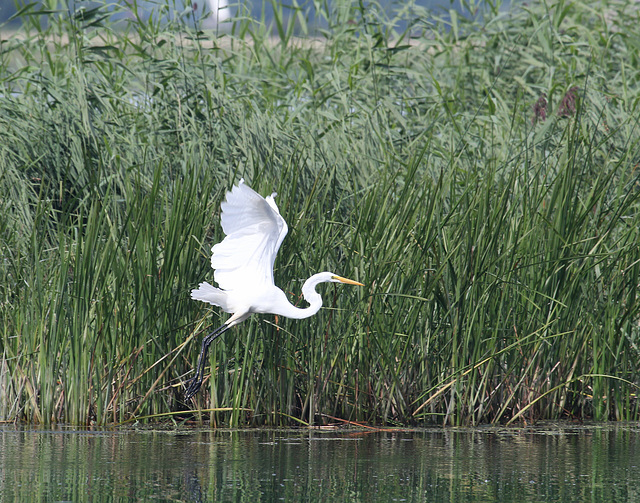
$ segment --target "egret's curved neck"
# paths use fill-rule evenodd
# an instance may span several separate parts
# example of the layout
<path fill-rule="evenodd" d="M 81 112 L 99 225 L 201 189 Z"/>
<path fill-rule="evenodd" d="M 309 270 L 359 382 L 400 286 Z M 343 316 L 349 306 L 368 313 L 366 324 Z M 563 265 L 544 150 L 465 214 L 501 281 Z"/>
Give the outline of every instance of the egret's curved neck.
<path fill-rule="evenodd" d="M 302 287 L 302 293 L 303 297 L 309 306 L 305 308 L 300 308 L 290 305 L 283 312 L 277 313 L 287 317 L 297 319 L 301 319 L 310 317 L 316 314 L 322 306 L 322 298 L 315 290 L 318 284 L 325 282 L 330 281 L 327 277 L 327 273 L 318 273 L 306 280 Z"/>

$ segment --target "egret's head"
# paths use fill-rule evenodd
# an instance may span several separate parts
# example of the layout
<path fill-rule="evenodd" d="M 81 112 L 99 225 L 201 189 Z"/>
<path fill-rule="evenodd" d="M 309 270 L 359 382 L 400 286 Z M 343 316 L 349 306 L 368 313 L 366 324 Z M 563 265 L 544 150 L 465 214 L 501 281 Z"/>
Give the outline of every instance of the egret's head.
<path fill-rule="evenodd" d="M 349 279 L 339 276 L 331 272 L 322 272 L 314 275 L 309 278 L 305 283 L 303 287 L 303 293 L 307 290 L 314 290 L 316 285 L 327 282 L 341 283 L 359 286 L 364 286 L 362 283 Z"/>

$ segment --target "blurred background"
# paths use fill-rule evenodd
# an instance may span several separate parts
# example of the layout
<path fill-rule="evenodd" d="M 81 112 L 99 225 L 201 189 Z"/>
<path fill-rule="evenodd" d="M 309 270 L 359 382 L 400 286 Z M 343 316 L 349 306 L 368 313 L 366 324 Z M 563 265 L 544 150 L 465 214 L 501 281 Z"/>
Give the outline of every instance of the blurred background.
<path fill-rule="evenodd" d="M 273 18 L 273 2 L 261 0 L 196 0 L 192 2 L 188 0 L 144 1 L 125 1 L 113 2 L 114 10 L 122 11 L 116 6 L 123 7 L 130 12 L 132 17 L 135 10 L 142 19 L 162 7 L 168 6 L 169 15 L 181 15 L 193 8 L 196 21 L 200 21 L 203 29 L 224 28 L 224 23 L 234 17 L 251 17 L 255 19 L 264 19 L 268 24 Z M 0 22 L 2 26 L 14 28 L 20 25 L 20 20 L 16 13 L 28 6 L 30 11 L 36 11 L 42 8 L 64 12 L 68 9 L 74 11 L 83 4 L 89 9 L 99 4 L 95 2 L 70 1 L 61 3 L 54 0 L 47 2 L 34 2 L 10 0 L 0 0 Z M 480 14 L 486 3 L 481 1 L 451 0 L 417 0 L 410 5 L 431 10 L 435 16 L 448 18 L 450 10 L 461 16 L 474 18 Z M 309 23 L 319 29 L 325 26 L 322 17 L 315 15 L 318 10 L 325 10 L 328 3 L 331 9 L 331 1 L 309 1 L 295 2 L 291 9 L 304 12 Z M 384 10 L 390 17 L 400 10 L 409 8 L 407 2 L 381 0 L 375 4 L 375 8 Z M 501 2 L 501 9 L 507 9 L 511 2 Z M 120 13 L 114 16 L 119 18 L 125 16 Z M 362 2 L 367 7 L 371 2 L 364 2 Z M 400 30 L 405 26 L 398 26 Z"/>

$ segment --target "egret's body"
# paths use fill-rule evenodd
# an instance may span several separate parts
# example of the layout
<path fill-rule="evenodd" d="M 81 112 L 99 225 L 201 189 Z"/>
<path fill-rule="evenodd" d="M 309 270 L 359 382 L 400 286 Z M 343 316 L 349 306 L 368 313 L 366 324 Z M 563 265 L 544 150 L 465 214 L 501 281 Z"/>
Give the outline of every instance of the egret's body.
<path fill-rule="evenodd" d="M 280 214 L 274 199 L 275 193 L 265 199 L 241 181 L 227 194 L 226 201 L 222 203 L 221 225 L 226 236 L 224 240 L 212 247 L 211 262 L 218 287 L 202 282 L 197 289 L 192 290 L 191 297 L 220 307 L 231 315 L 221 327 L 204 338 L 198 361 L 196 374 L 186 392 L 186 399 L 196 394 L 202 384 L 206 357 L 209 345 L 226 330 L 250 317 L 254 313 L 270 313 L 290 318 L 301 319 L 313 316 L 322 308 L 322 298 L 315 290 L 317 285 L 324 282 L 338 282 L 356 285 L 362 284 L 336 275 L 330 272 L 324 272 L 313 275 L 303 284 L 302 293 L 309 306 L 305 308 L 299 308 L 292 305 L 282 290 L 274 284 L 273 267 L 278 250 L 288 231 L 287 224 Z"/>

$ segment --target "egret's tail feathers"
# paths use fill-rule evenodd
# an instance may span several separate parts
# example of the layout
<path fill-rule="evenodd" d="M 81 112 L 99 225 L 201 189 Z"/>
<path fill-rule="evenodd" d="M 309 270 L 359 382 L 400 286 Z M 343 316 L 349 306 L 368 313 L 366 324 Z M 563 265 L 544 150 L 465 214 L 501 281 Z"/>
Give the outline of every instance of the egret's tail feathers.
<path fill-rule="evenodd" d="M 199 284 L 199 288 L 191 291 L 191 299 L 198 300 L 212 304 L 220 307 L 224 310 L 228 312 L 227 307 L 227 294 L 226 292 L 215 287 L 206 282 L 204 282 Z"/>

